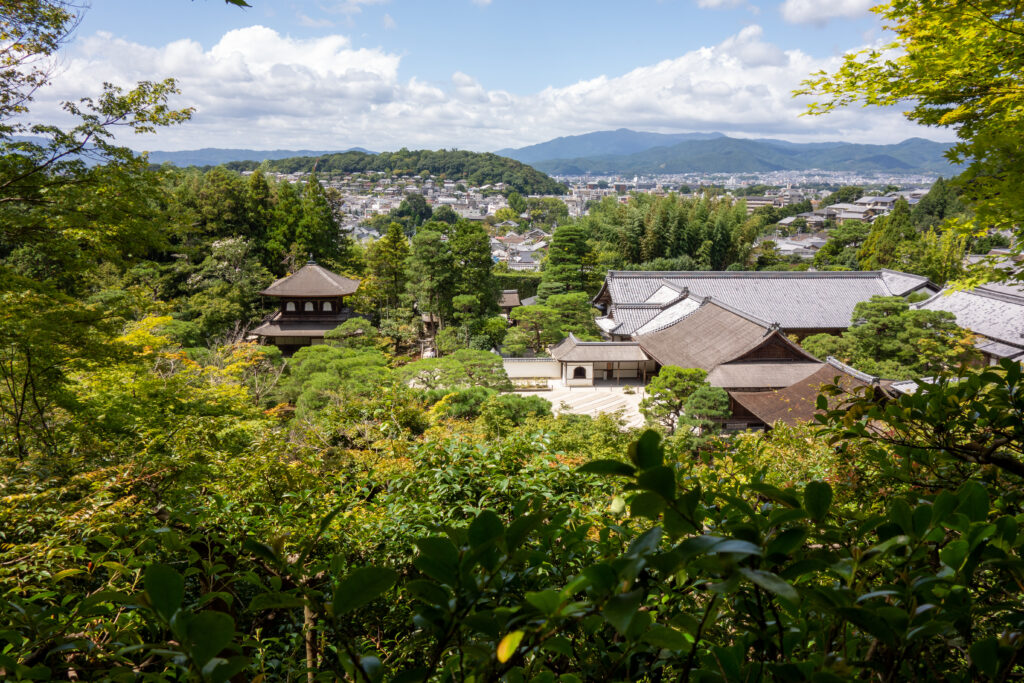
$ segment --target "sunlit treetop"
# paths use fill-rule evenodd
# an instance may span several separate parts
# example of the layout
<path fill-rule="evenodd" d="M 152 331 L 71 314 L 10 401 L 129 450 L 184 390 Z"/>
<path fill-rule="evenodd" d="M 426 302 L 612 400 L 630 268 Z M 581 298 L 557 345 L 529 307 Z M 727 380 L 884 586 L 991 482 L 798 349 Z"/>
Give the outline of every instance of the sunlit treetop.
<path fill-rule="evenodd" d="M 848 54 L 836 73 L 817 72 L 795 93 L 820 98 L 809 107 L 809 114 L 824 114 L 856 102 L 868 106 L 909 106 L 906 117 L 923 125 L 953 128 L 961 141 L 948 153 L 952 161 L 969 165 L 961 178 L 966 197 L 977 215 L 976 229 L 994 227 L 1019 229 L 1024 221 L 1024 196 L 1020 181 L 1024 160 L 1020 146 L 1024 120 L 1024 4 L 993 0 L 896 0 L 873 8 L 896 38 L 885 45 Z"/>

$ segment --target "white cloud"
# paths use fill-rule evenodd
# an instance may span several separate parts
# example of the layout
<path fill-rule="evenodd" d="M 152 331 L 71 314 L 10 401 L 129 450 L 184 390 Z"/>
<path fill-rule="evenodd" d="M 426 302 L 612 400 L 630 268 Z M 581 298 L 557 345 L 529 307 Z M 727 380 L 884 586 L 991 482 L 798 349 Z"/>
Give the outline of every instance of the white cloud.
<path fill-rule="evenodd" d="M 492 0 L 470 0 L 475 4 L 481 6 L 487 6 L 491 4 Z"/>
<path fill-rule="evenodd" d="M 385 14 L 382 19 L 383 27 L 388 30 L 396 29 L 397 25 L 394 19 L 390 14 L 386 13 Z"/>
<path fill-rule="evenodd" d="M 96 94 L 104 80 L 127 86 L 137 81 L 176 77 L 182 92 L 175 106 L 196 106 L 195 118 L 186 125 L 160 132 L 156 138 L 125 140 L 150 149 L 186 149 L 202 147 L 301 148 L 341 149 L 356 145 L 379 150 L 407 147 L 490 149 L 534 143 L 553 137 L 621 127 L 657 131 L 718 131 L 735 136 L 769 136 L 800 140 L 896 141 L 922 133 L 892 110 L 850 109 L 825 117 L 801 117 L 806 101 L 792 98 L 790 92 L 813 71 L 836 68 L 839 58 L 816 59 L 799 50 L 784 50 L 764 40 L 762 28 L 752 24 L 723 42 L 615 76 L 603 76 L 524 95 L 484 87 L 474 75 L 458 70 L 446 84 L 399 78 L 400 56 L 381 49 L 356 48 L 346 36 L 334 35 L 305 40 L 288 37 L 260 25 L 228 32 L 209 50 L 189 39 L 151 48 L 100 34 L 78 40 L 65 60 L 66 69 L 41 96 L 33 112 L 53 111 L 48 122 L 61 122 L 58 101 Z"/>
<path fill-rule="evenodd" d="M 780 8 L 783 18 L 787 21 L 793 23 L 804 23 L 823 24 L 833 18 L 854 18 L 868 15 L 868 10 L 878 2 L 878 0 L 786 0 Z"/>
<path fill-rule="evenodd" d="M 738 6 L 744 3 L 746 0 L 697 0 L 697 5 L 702 8 L 711 8 L 713 9 Z"/>
<path fill-rule="evenodd" d="M 351 15 L 360 13 L 363 6 L 386 4 L 389 0 L 342 0 L 340 1 L 331 3 L 323 7 L 327 11 Z"/>
<path fill-rule="evenodd" d="M 326 18 L 315 19 L 301 12 L 298 12 L 297 16 L 301 25 L 311 27 L 326 27 L 333 26 L 334 22 Z"/>

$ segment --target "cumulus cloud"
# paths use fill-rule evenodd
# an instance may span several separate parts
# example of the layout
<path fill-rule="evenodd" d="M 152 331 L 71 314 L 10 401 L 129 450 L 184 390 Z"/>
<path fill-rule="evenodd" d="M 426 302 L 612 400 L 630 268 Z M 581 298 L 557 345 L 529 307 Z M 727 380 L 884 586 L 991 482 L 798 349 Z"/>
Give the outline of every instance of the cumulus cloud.
<path fill-rule="evenodd" d="M 877 3 L 877 0 L 829 0 L 825 2 L 818 0 L 785 0 L 780 8 L 783 18 L 787 21 L 793 23 L 804 23 L 823 24 L 834 18 L 853 18 L 867 15 L 870 8 Z"/>
<path fill-rule="evenodd" d="M 58 101 L 96 94 L 104 80 L 127 86 L 137 81 L 176 77 L 183 93 L 174 104 L 197 108 L 191 123 L 158 133 L 157 138 L 125 140 L 130 144 L 151 149 L 186 149 L 206 146 L 262 148 L 345 148 L 355 145 L 381 150 L 409 147 L 491 149 L 528 144 L 559 136 L 620 127 L 657 131 L 719 131 L 736 136 L 776 136 L 796 140 L 844 139 L 863 142 L 892 142 L 921 133 L 894 111 L 851 109 L 825 117 L 800 117 L 806 103 L 789 94 L 810 72 L 836 68 L 839 58 L 818 60 L 799 50 L 784 50 L 764 40 L 762 28 L 753 24 L 722 42 L 619 75 L 603 76 L 524 95 L 484 87 L 472 73 L 458 71 L 442 84 L 399 76 L 400 56 L 381 49 L 357 48 L 343 35 L 297 40 L 260 25 L 231 31 L 209 49 L 187 39 L 152 48 L 100 34 L 77 41 L 54 85 L 42 94 L 34 113 L 53 111 L 51 122 L 60 122 Z"/>

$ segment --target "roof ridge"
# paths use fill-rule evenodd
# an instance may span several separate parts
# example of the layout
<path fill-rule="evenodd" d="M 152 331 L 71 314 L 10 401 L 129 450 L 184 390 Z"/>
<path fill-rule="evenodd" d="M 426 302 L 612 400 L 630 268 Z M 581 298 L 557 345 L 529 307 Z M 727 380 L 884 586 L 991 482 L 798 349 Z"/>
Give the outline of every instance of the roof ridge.
<path fill-rule="evenodd" d="M 737 315 L 754 323 L 766 328 L 770 332 L 773 328 L 777 330 L 781 327 L 778 323 L 769 322 L 758 317 L 731 306 L 717 299 L 710 295 L 707 295 L 701 305 L 702 306 L 708 303 L 712 303 L 727 311 Z"/>
<path fill-rule="evenodd" d="M 827 356 L 826 363 L 841 371 L 869 384 L 877 384 L 881 378 L 860 371 L 840 361 L 832 356 Z"/>

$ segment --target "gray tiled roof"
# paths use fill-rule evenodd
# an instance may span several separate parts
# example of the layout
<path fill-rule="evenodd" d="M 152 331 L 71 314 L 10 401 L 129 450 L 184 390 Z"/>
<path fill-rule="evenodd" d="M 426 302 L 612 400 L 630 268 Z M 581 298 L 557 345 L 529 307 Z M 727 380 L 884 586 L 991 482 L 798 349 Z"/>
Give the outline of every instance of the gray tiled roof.
<path fill-rule="evenodd" d="M 972 290 L 955 291 L 947 288 L 926 301 L 916 305 L 920 309 L 946 311 L 954 314 L 958 325 L 979 335 L 1024 350 L 1024 289 L 999 285 L 981 285 Z M 994 354 L 1004 357 L 1013 355 L 1005 348 L 997 349 L 993 346 Z"/>
<path fill-rule="evenodd" d="M 786 329 L 845 328 L 849 326 L 854 306 L 875 296 L 904 296 L 918 289 L 934 292 L 937 288 L 924 277 L 884 270 L 857 272 L 766 271 L 657 271 L 609 271 L 602 294 L 607 291 L 614 307 L 616 320 L 622 304 L 645 301 L 666 282 L 680 289 L 687 288 L 692 296 L 713 298 L 755 317 L 777 323 Z"/>

